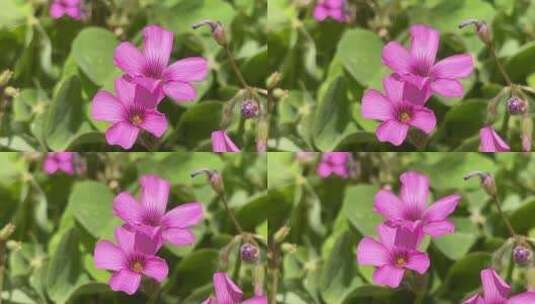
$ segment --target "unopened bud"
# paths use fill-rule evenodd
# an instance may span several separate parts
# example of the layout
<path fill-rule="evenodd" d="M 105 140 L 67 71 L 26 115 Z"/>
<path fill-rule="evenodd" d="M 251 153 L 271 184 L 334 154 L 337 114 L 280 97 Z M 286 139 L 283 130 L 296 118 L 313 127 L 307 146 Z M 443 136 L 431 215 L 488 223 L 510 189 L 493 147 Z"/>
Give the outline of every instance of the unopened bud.
<path fill-rule="evenodd" d="M 12 240 L 8 240 L 10 241 L 7 241 L 6 246 L 7 249 L 14 252 L 19 250 L 23 247 L 22 246 L 21 242 Z"/>
<path fill-rule="evenodd" d="M 248 99 L 249 100 L 244 100 L 241 105 L 241 115 L 246 119 L 248 119 L 253 118 L 257 116 L 259 112 L 259 107 L 258 103 L 254 100 Z"/>
<path fill-rule="evenodd" d="M 216 193 L 223 194 L 224 192 L 224 186 L 223 179 L 221 175 L 218 171 L 214 170 L 204 169 L 200 169 L 200 170 L 193 172 L 191 175 L 192 178 L 198 175 L 202 174 L 206 174 L 208 178 L 208 180 L 212 188 Z"/>
<path fill-rule="evenodd" d="M 532 145 L 533 127 L 533 122 L 532 118 L 528 115 L 524 115 L 524 116 L 522 120 L 522 148 L 524 152 L 530 152 L 531 150 Z"/>
<path fill-rule="evenodd" d="M 281 73 L 277 72 L 275 72 L 271 74 L 267 80 L 267 89 L 270 90 L 275 88 L 279 83 L 281 79 Z"/>
<path fill-rule="evenodd" d="M 525 245 L 521 244 L 522 245 L 517 245 L 513 250 L 513 259 L 516 264 L 521 266 L 525 266 L 529 265 L 532 261 L 533 253 L 531 249 Z"/>
<path fill-rule="evenodd" d="M 287 226 L 282 226 L 274 235 L 274 241 L 277 243 L 282 243 L 283 241 L 288 235 L 290 231 L 290 228 Z"/>
<path fill-rule="evenodd" d="M 7 84 L 11 79 L 13 75 L 13 72 L 10 70 L 4 70 L 0 75 L 0 87 L 3 87 L 7 85 Z"/>
<path fill-rule="evenodd" d="M 297 246 L 295 244 L 287 243 L 283 243 L 281 246 L 282 251 L 286 254 L 294 254 L 297 250 Z"/>
<path fill-rule="evenodd" d="M 527 102 L 520 98 L 515 96 L 512 96 L 507 102 L 507 109 L 509 114 L 512 115 L 520 115 L 525 113 L 527 109 Z"/>
<path fill-rule="evenodd" d="M 196 29 L 202 26 L 208 26 L 211 28 L 212 34 L 213 39 L 221 46 L 225 47 L 228 45 L 228 41 L 225 32 L 223 25 L 219 21 L 205 20 L 200 22 L 193 25 L 193 29 Z"/>
<path fill-rule="evenodd" d="M 3 227 L 1 231 L 0 229 L 0 241 L 7 241 L 14 232 L 15 230 L 15 225 L 9 223 Z"/>
<path fill-rule="evenodd" d="M 248 263 L 253 263 L 257 262 L 260 254 L 259 249 L 254 245 L 250 243 L 244 243 L 240 248 L 240 256 L 242 261 Z"/>
<path fill-rule="evenodd" d="M 464 21 L 459 25 L 459 28 L 463 28 L 471 25 L 475 26 L 476 34 L 477 34 L 481 41 L 488 45 L 492 44 L 492 36 L 489 28 L 486 22 L 484 21 L 473 19 L 469 19 Z"/>
<path fill-rule="evenodd" d="M 9 96 L 10 97 L 17 97 L 19 95 L 20 91 L 13 87 L 10 86 L 6 87 L 4 91 L 5 95 Z"/>
<path fill-rule="evenodd" d="M 497 188 L 493 177 L 491 174 L 484 172 L 476 171 L 465 176 L 463 180 L 467 180 L 475 176 L 477 176 L 480 178 L 481 184 L 483 188 L 490 196 L 495 197 L 497 194 Z"/>

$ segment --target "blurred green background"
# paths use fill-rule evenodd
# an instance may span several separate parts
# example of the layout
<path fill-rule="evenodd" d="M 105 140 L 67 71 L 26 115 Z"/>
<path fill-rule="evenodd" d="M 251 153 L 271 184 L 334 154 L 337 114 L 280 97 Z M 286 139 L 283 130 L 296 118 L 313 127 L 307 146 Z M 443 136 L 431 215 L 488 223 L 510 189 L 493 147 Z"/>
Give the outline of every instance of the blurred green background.
<path fill-rule="evenodd" d="M 185 303 L 198 304 L 212 293 L 212 276 L 217 267 L 221 248 L 225 246 L 236 233 L 222 205 L 204 176 L 190 177 L 192 172 L 201 168 L 221 171 L 230 206 L 244 229 L 267 239 L 267 216 L 273 211 L 268 200 L 266 173 L 266 156 L 249 153 L 218 155 L 210 153 L 82 153 L 79 158 L 87 164 L 87 171 L 82 174 L 71 176 L 60 173 L 50 176 L 42 172 L 41 165 L 44 155 L 39 153 L 0 153 L 0 227 L 10 222 L 17 226 L 11 239 L 19 243 L 7 251 L 8 264 L 4 279 L 3 303 L 21 304 L 44 303 L 147 303 L 148 299 L 141 291 L 131 297 L 121 293 L 114 293 L 108 286 L 109 273 L 95 268 L 92 257 L 95 242 L 100 239 L 112 239 L 114 228 L 121 223 L 112 213 L 112 201 L 116 194 L 126 190 L 134 194 L 139 191 L 138 178 L 144 174 L 155 174 L 170 181 L 172 188 L 167 210 L 179 203 L 198 201 L 204 205 L 206 212 L 205 220 L 193 230 L 198 239 L 193 246 L 181 247 L 167 246 L 161 249 L 159 255 L 167 260 L 170 270 L 168 279 L 163 283 L 158 303 Z M 236 266 L 237 252 L 232 252 L 230 269 L 242 274 L 237 282 L 249 297 L 252 293 L 252 272 L 254 267 L 249 265 Z"/>
<path fill-rule="evenodd" d="M 450 217 L 456 225 L 456 233 L 432 240 L 425 239 L 423 245 L 431 259 L 429 286 L 423 303 L 461 303 L 462 299 L 476 292 L 480 285 L 480 270 L 493 264 L 513 287 L 514 293 L 535 287 L 535 269 L 532 265 L 525 268 L 512 267 L 510 259 L 511 243 L 505 243 L 509 236 L 503 221 L 498 217 L 495 206 L 481 187 L 478 178 L 464 181 L 463 176 L 474 171 L 484 171 L 494 175 L 503 209 L 517 231 L 535 241 L 535 155 L 508 153 L 492 155 L 473 153 L 357 153 L 353 155 L 354 163 L 353 178 L 344 180 L 334 175 L 322 180 L 315 172 L 321 155 L 315 152 L 310 160 L 297 160 L 294 153 L 270 153 L 268 159 L 268 186 L 270 193 L 277 193 L 279 203 L 284 206 L 280 216 L 270 218 L 270 231 L 275 231 L 284 225 L 290 226 L 290 233 L 281 246 L 283 256 L 280 293 L 282 297 L 281 303 L 306 304 L 414 303 L 414 297 L 407 288 L 391 289 L 374 286 L 371 280 L 373 267 L 358 267 L 355 255 L 356 246 L 363 236 L 376 236 L 376 227 L 383 219 L 373 208 L 375 194 L 382 186 L 391 186 L 394 192 L 398 193 L 400 175 L 407 170 L 416 170 L 430 177 L 431 201 L 457 192 L 463 196 L 457 209 Z M 504 260 L 498 259 L 496 252 L 501 247 L 505 254 Z"/>
<path fill-rule="evenodd" d="M 120 41 L 130 41 L 139 46 L 142 42 L 141 30 L 148 24 L 158 24 L 175 33 L 175 44 L 170 63 L 187 56 L 205 56 L 209 62 L 210 73 L 206 80 L 197 84 L 198 100 L 178 106 L 169 99 L 161 103 L 158 109 L 167 115 L 170 127 L 162 139 L 161 151 L 187 150 L 211 151 L 210 132 L 219 128 L 223 102 L 232 98 L 239 90 L 239 83 L 233 74 L 222 48 L 214 42 L 208 29 L 204 28 L 194 31 L 190 26 L 204 19 L 220 20 L 231 38 L 231 48 L 245 77 L 250 85 L 263 87 L 268 74 L 267 63 L 267 46 L 264 27 L 266 19 L 266 0 L 96 0 L 84 1 L 90 17 L 82 22 L 64 18 L 55 21 L 49 17 L 48 6 L 53 1 L 41 0 L 1 0 L 0 8 L 0 72 L 9 69 L 15 73 L 8 85 L 21 91 L 19 96 L 13 99 L 2 95 L 0 126 L 0 149 L 22 151 L 108 151 L 117 149 L 106 144 L 102 133 L 108 124 L 93 121 L 89 116 L 90 102 L 98 89 L 113 89 L 113 81 L 121 72 L 113 65 L 113 51 Z M 240 137 L 233 137 L 240 147 L 247 149 L 254 146 L 254 122 L 248 122 L 246 126 L 241 128 Z M 239 128 L 240 122 L 236 119 L 230 129 L 234 131 Z M 134 150 L 144 150 L 141 146 Z"/>

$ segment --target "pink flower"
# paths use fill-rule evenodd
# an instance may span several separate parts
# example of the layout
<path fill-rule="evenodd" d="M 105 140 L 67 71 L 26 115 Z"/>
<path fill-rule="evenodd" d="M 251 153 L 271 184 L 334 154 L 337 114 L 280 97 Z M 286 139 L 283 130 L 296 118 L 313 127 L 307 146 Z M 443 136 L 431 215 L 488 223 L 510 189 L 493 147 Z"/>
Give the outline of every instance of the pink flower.
<path fill-rule="evenodd" d="M 240 152 L 240 149 L 235 145 L 231 139 L 227 134 L 225 130 L 216 130 L 211 133 L 211 137 L 212 145 L 213 152 Z"/>
<path fill-rule="evenodd" d="M 149 277 L 161 283 L 168 276 L 168 266 L 165 260 L 155 255 L 160 247 L 146 235 L 140 232 L 120 227 L 115 230 L 116 245 L 109 241 L 103 240 L 97 242 L 94 252 L 94 260 L 97 268 L 111 270 L 113 273 L 110 279 L 109 284 L 112 290 L 117 291 L 122 291 L 130 295 L 134 294 L 139 287 L 141 281 L 142 275 Z"/>
<path fill-rule="evenodd" d="M 215 295 L 215 297 L 211 297 L 205 300 L 202 304 L 238 304 L 242 303 L 243 293 L 240 288 L 236 285 L 226 273 L 222 272 L 218 272 L 213 275 L 213 280 Z"/>
<path fill-rule="evenodd" d="M 402 174 L 400 178 L 401 183 L 400 198 L 389 190 L 380 190 L 375 197 L 375 210 L 384 216 L 387 224 L 398 227 L 410 227 L 421 226 L 426 234 L 437 237 L 454 232 L 455 228 L 454 224 L 447 219 L 450 214 L 454 212 L 461 197 L 457 194 L 447 196 L 440 199 L 427 208 L 427 203 L 429 195 L 429 181 L 427 177 L 411 170 Z"/>
<path fill-rule="evenodd" d="M 116 196 L 113 203 L 113 208 L 114 214 L 123 220 L 130 226 L 149 235 L 159 244 L 166 242 L 180 246 L 192 244 L 195 240 L 195 236 L 190 229 L 190 227 L 199 223 L 203 217 L 203 205 L 197 202 L 187 203 L 178 206 L 166 213 L 166 207 L 170 190 L 170 183 L 154 175 L 146 175 L 140 178 L 141 189 L 140 204 L 129 192 L 123 192 Z"/>
<path fill-rule="evenodd" d="M 393 228 L 383 224 L 378 226 L 379 241 L 366 237 L 361 240 L 357 248 L 357 262 L 361 265 L 370 265 L 376 267 L 373 277 L 373 281 L 377 284 L 383 286 L 388 286 L 392 288 L 397 288 L 404 277 L 405 271 L 412 270 L 420 274 L 426 273 L 430 265 L 429 259 L 426 253 L 417 250 L 420 239 L 418 231 L 414 231 L 404 228 Z"/>
<path fill-rule="evenodd" d="M 242 304 L 266 304 L 268 303 L 267 298 L 266 296 L 255 296 L 255 297 L 248 299 L 241 303 Z"/>
<path fill-rule="evenodd" d="M 317 168 L 317 173 L 320 177 L 325 178 L 333 174 L 343 178 L 349 178 L 349 162 L 351 158 L 351 154 L 348 152 L 327 152 L 322 155 L 322 158 Z"/>
<path fill-rule="evenodd" d="M 198 57 L 191 57 L 180 60 L 168 66 L 174 43 L 174 37 L 173 33 L 155 25 L 151 25 L 144 28 L 143 32 L 144 38 L 144 45 L 142 53 L 134 45 L 128 42 L 123 42 L 116 48 L 114 59 L 116 65 L 128 75 L 132 78 L 134 82 L 145 87 L 148 90 L 154 93 L 159 97 L 159 101 L 166 95 L 178 102 L 185 101 L 191 101 L 195 99 L 197 94 L 192 82 L 203 80 L 206 76 L 208 71 L 206 58 Z"/>
<path fill-rule="evenodd" d="M 82 8 L 83 4 L 81 0 L 55 0 L 50 7 L 49 12 L 50 16 L 54 19 L 58 19 L 66 15 L 71 18 L 77 20 L 81 20 L 84 16 L 84 12 Z"/>
<path fill-rule="evenodd" d="M 480 143 L 479 152 L 505 152 L 510 150 L 510 148 L 507 144 L 491 126 L 486 126 L 480 130 Z"/>
<path fill-rule="evenodd" d="M 511 290 L 510 286 L 498 275 L 494 269 L 488 268 L 481 271 L 481 279 L 483 287 L 483 296 L 476 294 L 464 302 L 464 304 L 530 304 L 535 303 L 535 292 L 526 292 L 509 298 L 509 294 Z"/>
<path fill-rule="evenodd" d="M 376 129 L 376 135 L 379 141 L 384 142 L 389 142 L 397 146 L 401 145 L 406 138 L 410 127 L 412 126 L 417 128 L 428 134 L 432 132 L 436 125 L 436 118 L 433 111 L 424 106 L 428 98 L 412 86 L 401 81 L 394 76 L 390 76 L 384 79 L 383 84 L 386 94 L 386 96 L 375 90 L 371 89 L 366 91 L 362 99 L 362 115 L 366 118 L 378 120 L 384 122 Z"/>
<path fill-rule="evenodd" d="M 347 22 L 349 18 L 348 13 L 346 8 L 347 6 L 346 0 L 319 0 L 314 9 L 313 15 L 316 20 L 321 22 L 328 18 L 330 18 L 339 22 Z"/>
<path fill-rule="evenodd" d="M 113 124 L 106 132 L 106 140 L 111 145 L 118 145 L 126 149 L 130 149 L 135 143 L 140 131 L 144 130 L 159 138 L 164 134 L 167 128 L 167 121 L 165 115 L 157 111 L 156 107 L 158 102 L 157 97 L 141 86 L 133 84 L 122 77 L 115 81 L 116 96 L 106 91 L 102 90 L 97 93 L 93 99 L 91 112 L 91 116 L 96 120 L 109 122 Z"/>
<path fill-rule="evenodd" d="M 70 152 L 54 152 L 49 154 L 48 152 L 45 160 L 43 164 L 43 169 L 46 173 L 51 175 L 59 171 L 63 172 L 69 175 L 75 174 L 74 162 L 74 157 L 76 153 Z"/>
<path fill-rule="evenodd" d="M 465 54 L 455 55 L 444 59 L 436 63 L 436 57 L 439 46 L 440 33 L 436 30 L 426 25 L 414 25 L 410 28 L 411 40 L 411 44 L 409 50 L 405 49 L 402 45 L 397 42 L 390 42 L 383 48 L 382 57 L 383 62 L 404 80 L 414 85 L 428 94 L 433 93 L 449 97 L 461 97 L 464 93 L 464 89 L 458 79 L 467 77 L 473 72 L 474 66 L 473 57 L 469 54 Z"/>

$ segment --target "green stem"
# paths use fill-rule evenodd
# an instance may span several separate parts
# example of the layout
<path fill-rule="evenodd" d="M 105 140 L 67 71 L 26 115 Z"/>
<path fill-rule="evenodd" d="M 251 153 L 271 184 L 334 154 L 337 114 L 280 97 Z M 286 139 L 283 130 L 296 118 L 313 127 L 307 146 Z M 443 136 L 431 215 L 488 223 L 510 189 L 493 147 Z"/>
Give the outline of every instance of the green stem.
<path fill-rule="evenodd" d="M 244 231 L 241 226 L 234 213 L 230 208 L 227 200 L 225 194 L 222 194 L 222 199 L 224 207 L 226 212 L 229 216 L 239 234 L 243 234 Z"/>
<path fill-rule="evenodd" d="M 501 207 L 501 202 L 497 195 L 493 197 L 493 201 L 495 204 L 497 208 L 497 210 L 502 219 L 506 225 L 507 228 L 512 238 L 517 239 L 517 235 L 512 225 L 506 216 Z"/>

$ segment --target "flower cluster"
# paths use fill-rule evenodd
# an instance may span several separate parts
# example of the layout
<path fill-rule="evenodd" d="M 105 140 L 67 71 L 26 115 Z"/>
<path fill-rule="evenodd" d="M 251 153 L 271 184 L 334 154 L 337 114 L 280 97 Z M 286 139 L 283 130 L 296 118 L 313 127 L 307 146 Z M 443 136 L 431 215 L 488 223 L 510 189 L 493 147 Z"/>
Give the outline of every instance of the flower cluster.
<path fill-rule="evenodd" d="M 394 145 L 399 146 L 405 141 L 410 127 L 414 127 L 429 135 L 436 127 L 436 118 L 434 112 L 425 105 L 433 94 L 449 97 L 460 97 L 464 95 L 464 89 L 459 79 L 467 77 L 473 72 L 474 66 L 473 57 L 469 54 L 460 54 L 449 57 L 436 62 L 436 58 L 439 47 L 440 34 L 437 30 L 425 25 L 413 25 L 410 29 L 411 41 L 409 50 L 397 42 L 390 42 L 384 48 L 382 54 L 382 62 L 393 71 L 392 75 L 386 77 L 383 82 L 385 94 L 372 89 L 366 91 L 362 99 L 362 114 L 365 118 L 378 120 L 382 122 L 376 132 L 378 140 L 382 142 L 389 142 Z"/>
<path fill-rule="evenodd" d="M 81 20 L 85 15 L 83 8 L 83 4 L 82 0 L 54 0 L 49 9 L 50 16 L 54 19 L 59 19 L 66 16 L 75 20 Z"/>
<path fill-rule="evenodd" d="M 483 290 L 483 294 L 475 294 L 464 302 L 464 304 L 528 304 L 535 303 L 535 292 L 526 292 L 510 297 L 511 288 L 497 273 L 493 268 L 488 268 L 480 272 Z"/>
<path fill-rule="evenodd" d="M 347 9 L 347 4 L 346 0 L 319 0 L 316 5 L 313 12 L 313 16 L 317 21 L 321 22 L 329 18 L 338 22 L 348 22 L 350 18 L 349 13 Z"/>
<path fill-rule="evenodd" d="M 260 293 L 253 297 L 247 300 L 243 300 L 243 292 L 230 278 L 227 273 L 222 272 L 218 272 L 213 275 L 213 280 L 214 290 L 215 296 L 210 297 L 201 304 L 267 304 L 267 297 Z"/>
<path fill-rule="evenodd" d="M 357 248 L 357 262 L 361 265 L 371 265 L 376 267 L 373 279 L 376 284 L 395 288 L 399 286 L 407 270 L 423 274 L 428 270 L 430 263 L 428 255 L 418 249 L 424 236 L 438 237 L 454 232 L 455 226 L 448 220 L 448 216 L 454 212 L 461 197 L 457 194 L 450 195 L 440 199 L 431 205 L 427 206 L 429 195 L 429 178 L 414 171 L 408 171 L 400 176 L 401 188 L 399 197 L 389 190 L 380 190 L 375 197 L 375 210 L 384 216 L 385 222 L 378 226 L 378 240 L 365 236 L 360 242 Z"/>
<path fill-rule="evenodd" d="M 113 210 L 115 215 L 125 222 L 121 227 L 116 228 L 115 237 L 118 245 L 106 240 L 101 240 L 96 245 L 94 255 L 95 267 L 109 270 L 113 272 L 109 282 L 111 288 L 115 291 L 122 291 L 131 295 L 135 293 L 139 287 L 143 275 L 160 282 L 167 278 L 168 268 L 166 261 L 155 255 L 165 243 L 180 246 L 190 245 L 195 241 L 195 237 L 190 228 L 200 222 L 203 217 L 203 208 L 201 203 L 195 202 L 182 204 L 167 212 L 166 209 L 170 188 L 169 182 L 153 175 L 147 175 L 140 178 L 141 191 L 139 202 L 129 192 L 123 192 L 117 195 L 113 202 Z"/>
<path fill-rule="evenodd" d="M 327 152 L 322 155 L 322 158 L 317 168 L 317 173 L 320 177 L 325 178 L 331 175 L 336 175 L 342 178 L 349 178 L 350 174 L 350 170 L 351 154 L 348 152 Z"/>
<path fill-rule="evenodd" d="M 116 48 L 114 58 L 115 65 L 123 71 L 124 75 L 117 79 L 115 83 L 115 96 L 111 93 L 103 90 L 99 91 L 93 99 L 91 115 L 95 120 L 110 122 L 111 126 L 106 132 L 107 142 L 112 145 L 118 145 L 125 149 L 130 149 L 136 141 L 140 131 L 146 131 L 159 139 L 165 132 L 167 128 L 167 119 L 163 113 L 158 112 L 157 106 L 166 96 L 177 102 L 192 101 L 198 96 L 192 83 L 204 80 L 208 73 L 207 60 L 201 57 L 191 57 L 179 60 L 169 66 L 169 62 L 174 44 L 174 34 L 156 25 L 149 25 L 143 29 L 144 44 L 143 51 L 138 50 L 134 45 L 128 42 L 123 42 Z"/>

